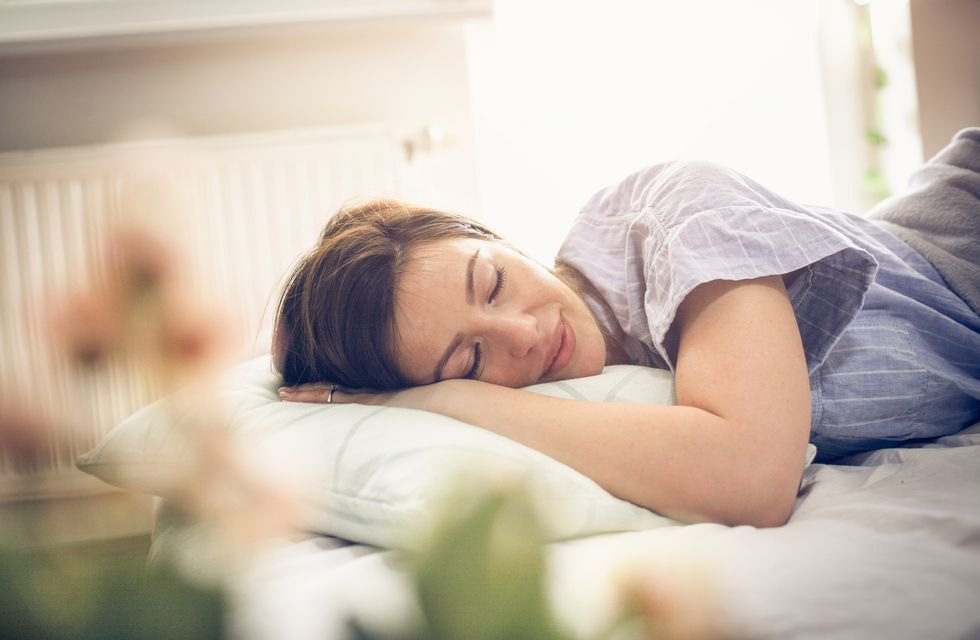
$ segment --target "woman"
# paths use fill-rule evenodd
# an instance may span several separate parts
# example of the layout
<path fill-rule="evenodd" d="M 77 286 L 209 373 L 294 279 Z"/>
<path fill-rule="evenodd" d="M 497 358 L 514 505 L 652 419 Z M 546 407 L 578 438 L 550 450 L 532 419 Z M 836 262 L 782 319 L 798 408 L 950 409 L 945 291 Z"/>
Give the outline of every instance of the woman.
<path fill-rule="evenodd" d="M 586 205 L 563 244 L 554 270 L 546 270 L 472 219 L 384 200 L 339 213 L 328 223 L 317 247 L 296 268 L 281 300 L 274 345 L 275 364 L 284 377 L 283 400 L 379 404 L 435 411 L 488 429 L 539 450 L 589 476 L 613 494 L 680 520 L 775 526 L 785 523 L 796 499 L 807 440 L 817 444 L 823 462 L 857 452 L 956 432 L 980 419 L 980 315 L 946 281 L 968 288 L 978 283 L 976 260 L 967 274 L 940 274 L 927 260 L 879 223 L 836 211 L 793 204 L 737 173 L 707 163 L 673 163 L 645 169 L 594 196 Z M 614 362 L 671 368 L 675 375 L 677 406 L 599 403 L 551 398 L 518 389 L 529 384 L 596 374 Z M 973 168 L 956 167 L 959 182 L 980 181 L 980 130 L 968 130 L 931 164 L 942 165 L 950 149 L 967 143 Z M 956 213 L 980 221 L 976 196 Z M 910 243 L 925 232 L 897 218 Z M 940 180 L 941 195 L 959 187 Z"/>

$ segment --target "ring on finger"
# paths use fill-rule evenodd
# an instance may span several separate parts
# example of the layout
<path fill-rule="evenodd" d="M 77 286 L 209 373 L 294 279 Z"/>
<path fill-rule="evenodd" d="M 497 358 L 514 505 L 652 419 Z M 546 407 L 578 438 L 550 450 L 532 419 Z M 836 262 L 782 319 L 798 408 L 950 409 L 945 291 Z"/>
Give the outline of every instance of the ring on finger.
<path fill-rule="evenodd" d="M 333 398 L 334 392 L 338 390 L 339 386 L 335 384 L 331 384 L 329 392 L 327 396 L 326 403 L 331 405 Z"/>

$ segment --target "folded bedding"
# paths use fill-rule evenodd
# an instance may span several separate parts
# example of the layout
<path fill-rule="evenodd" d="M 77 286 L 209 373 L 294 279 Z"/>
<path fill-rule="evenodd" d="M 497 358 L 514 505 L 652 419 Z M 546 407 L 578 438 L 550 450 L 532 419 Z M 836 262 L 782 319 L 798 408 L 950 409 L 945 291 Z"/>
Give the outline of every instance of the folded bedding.
<path fill-rule="evenodd" d="M 218 397 L 228 410 L 228 427 L 237 444 L 244 448 L 251 467 L 262 477 L 287 478 L 303 503 L 302 528 L 384 548 L 399 548 L 437 512 L 460 473 L 527 483 L 545 523 L 545 538 L 555 540 L 614 531 L 640 530 L 675 524 L 672 520 L 611 495 L 588 477 L 537 451 L 489 431 L 437 414 L 417 410 L 349 404 L 337 405 L 280 402 L 276 391 L 281 382 L 266 354 L 235 367 L 220 385 Z M 119 487 L 165 496 L 172 478 L 188 474 L 197 463 L 195 430 L 202 428 L 199 413 L 179 405 L 174 398 L 165 398 L 141 410 L 119 425 L 93 450 L 76 461 L 79 468 Z M 527 390 L 554 396 L 598 401 L 667 404 L 675 402 L 673 376 L 667 371 L 631 365 L 609 366 L 598 376 L 534 385 Z M 815 448 L 807 450 L 807 463 L 814 458 Z"/>

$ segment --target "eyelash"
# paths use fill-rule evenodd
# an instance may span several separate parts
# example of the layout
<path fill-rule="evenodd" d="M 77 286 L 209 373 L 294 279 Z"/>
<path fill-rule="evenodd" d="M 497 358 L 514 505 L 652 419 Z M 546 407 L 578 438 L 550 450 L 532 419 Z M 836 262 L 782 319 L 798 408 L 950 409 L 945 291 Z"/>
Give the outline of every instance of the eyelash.
<path fill-rule="evenodd" d="M 496 267 L 497 276 L 495 285 L 489 296 L 488 301 L 492 303 L 502 290 L 506 282 L 507 271 L 505 267 Z M 480 371 L 483 357 L 481 345 L 478 342 L 474 347 L 474 361 L 471 368 L 465 377 L 468 379 L 476 379 Z"/>
<path fill-rule="evenodd" d="M 478 342 L 474 347 L 474 363 L 470 370 L 465 377 L 468 379 L 476 379 L 479 373 L 482 362 L 482 348 Z"/>
<path fill-rule="evenodd" d="M 489 297 L 489 302 L 493 302 L 505 285 L 507 273 L 506 268 L 502 267 L 497 267 L 496 269 L 497 275 L 496 284 Z"/>

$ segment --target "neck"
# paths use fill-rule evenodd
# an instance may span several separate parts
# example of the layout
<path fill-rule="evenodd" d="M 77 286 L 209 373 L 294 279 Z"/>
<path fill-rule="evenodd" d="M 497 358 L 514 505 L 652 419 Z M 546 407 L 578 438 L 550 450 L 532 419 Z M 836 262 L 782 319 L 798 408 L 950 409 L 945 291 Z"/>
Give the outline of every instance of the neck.
<path fill-rule="evenodd" d="M 608 328 L 597 318 L 588 302 L 590 298 L 603 307 L 609 317 L 614 317 L 611 308 L 595 286 L 578 270 L 564 262 L 556 261 L 553 273 L 568 286 L 582 299 L 603 336 L 606 349 L 605 365 L 622 364 L 629 364 L 629 358 L 621 343 L 624 334 L 618 324 Z"/>

